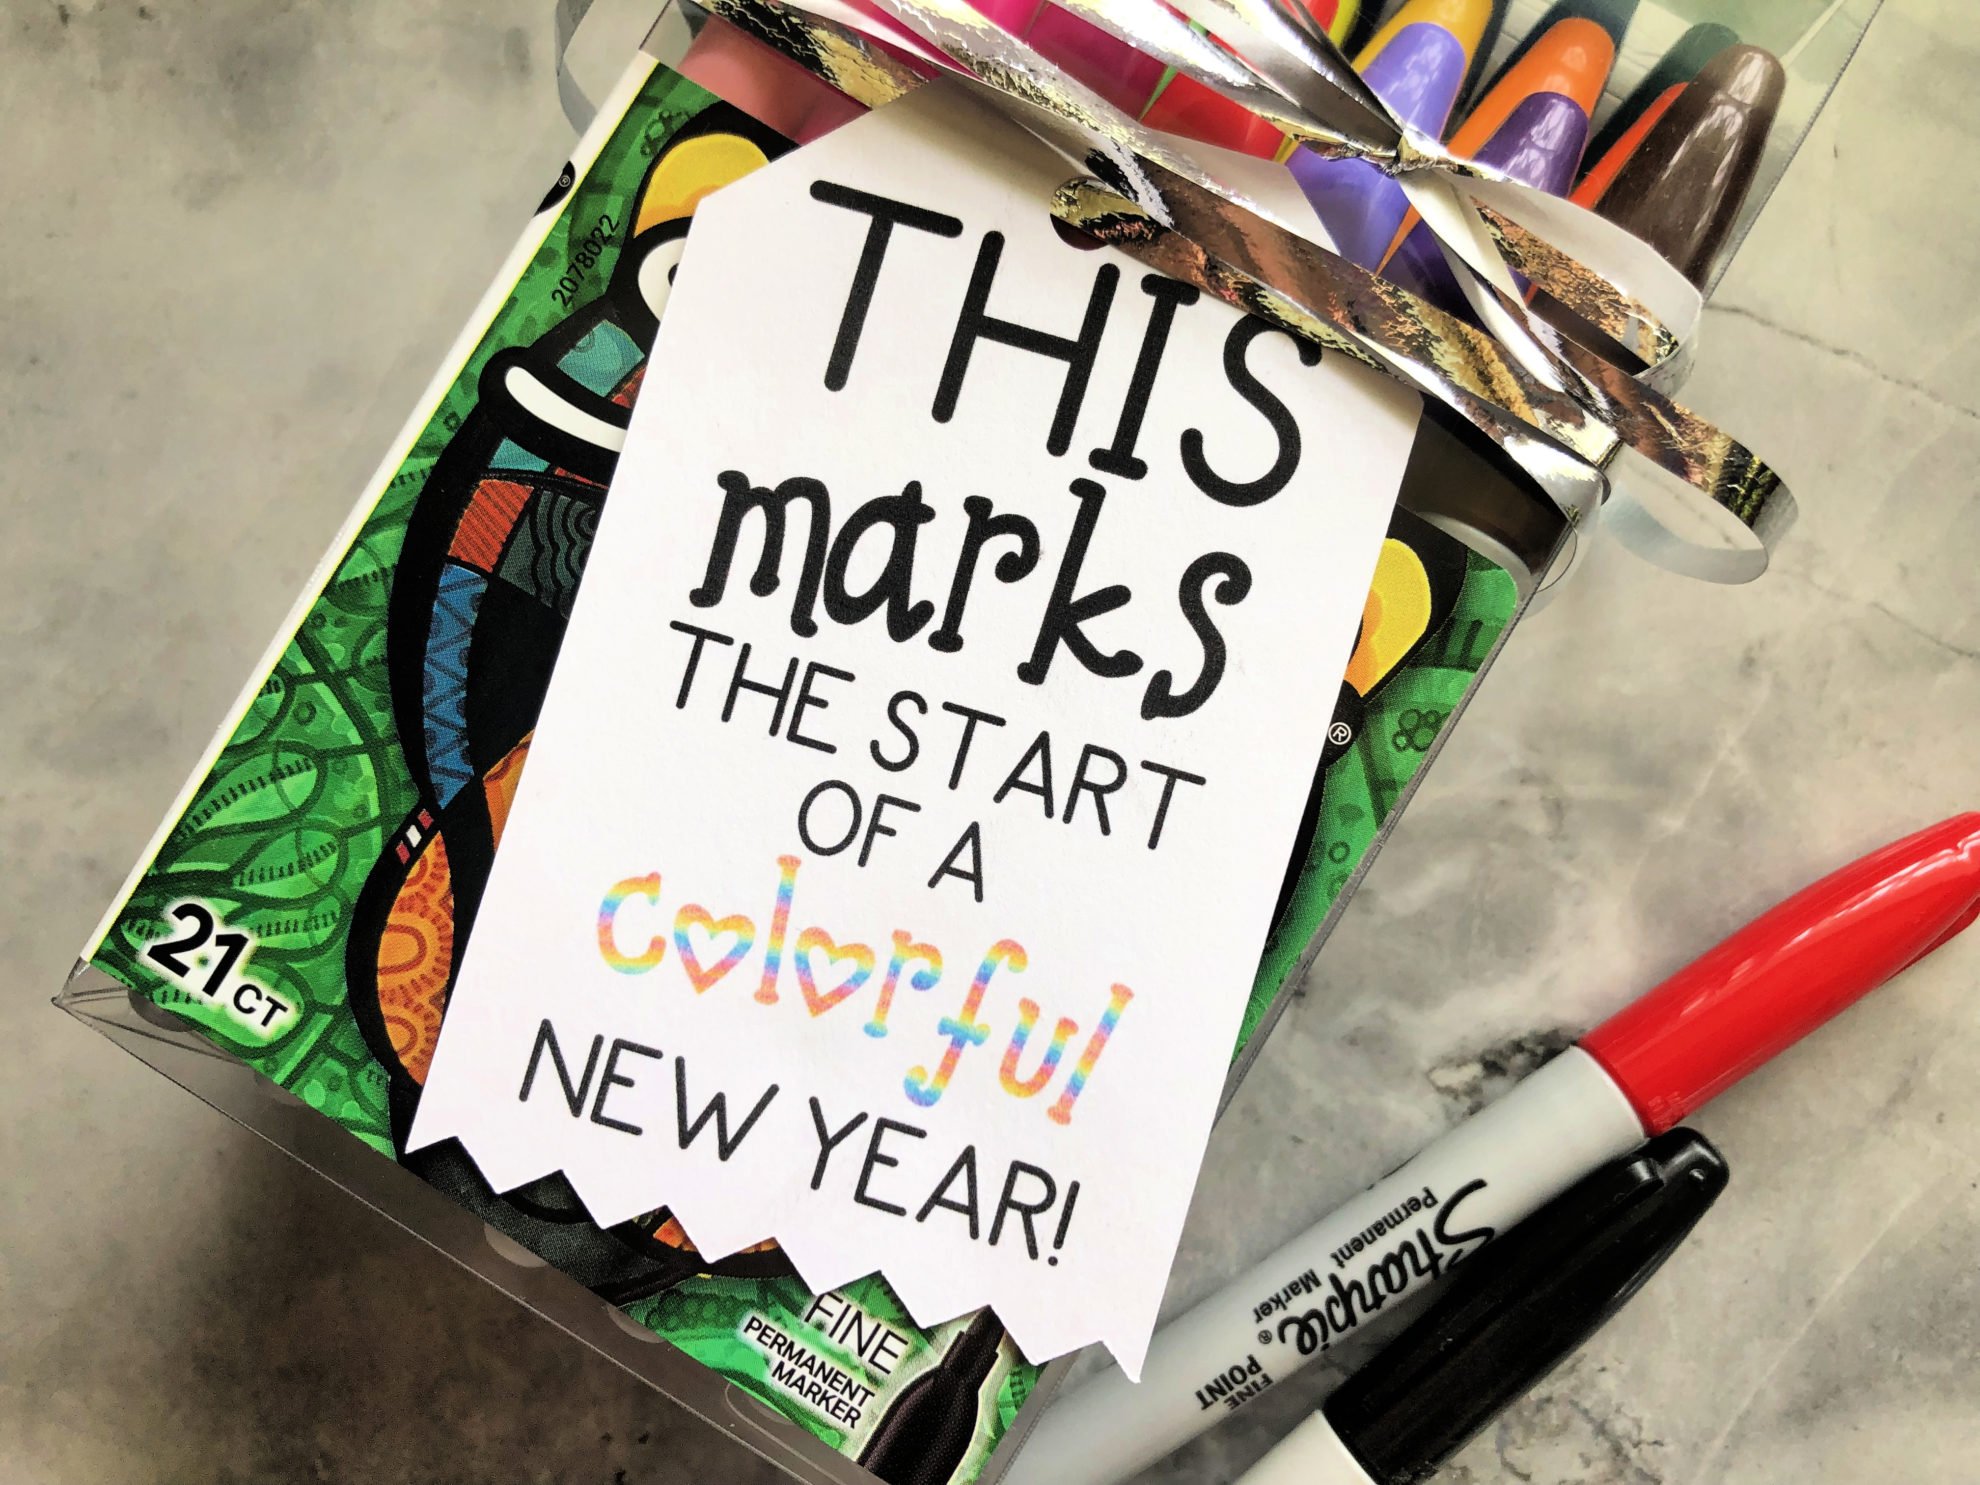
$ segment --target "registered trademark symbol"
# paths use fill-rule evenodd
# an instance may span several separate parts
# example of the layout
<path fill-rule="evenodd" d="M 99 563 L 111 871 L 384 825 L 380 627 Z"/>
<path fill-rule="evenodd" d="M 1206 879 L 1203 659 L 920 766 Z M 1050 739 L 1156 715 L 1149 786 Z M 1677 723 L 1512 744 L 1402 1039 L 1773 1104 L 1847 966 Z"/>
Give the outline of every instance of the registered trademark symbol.
<path fill-rule="evenodd" d="M 1270 1331 L 1262 1330 L 1258 1334 L 1258 1340 L 1261 1345 L 1269 1345 L 1272 1339 Z"/>
<path fill-rule="evenodd" d="M 1346 722 L 1336 721 L 1329 728 L 1329 738 L 1332 743 L 1338 746 L 1345 746 L 1353 740 L 1353 730 Z"/>

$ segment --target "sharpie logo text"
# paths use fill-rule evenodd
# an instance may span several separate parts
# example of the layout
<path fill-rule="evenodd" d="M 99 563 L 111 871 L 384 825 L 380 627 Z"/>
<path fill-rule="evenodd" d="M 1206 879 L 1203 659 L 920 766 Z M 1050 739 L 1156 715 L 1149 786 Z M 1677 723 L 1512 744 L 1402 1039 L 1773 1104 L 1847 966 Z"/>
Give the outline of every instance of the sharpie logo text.
<path fill-rule="evenodd" d="M 1328 1275 L 1325 1298 L 1302 1314 L 1285 1316 L 1277 1326 L 1278 1341 L 1292 1340 L 1303 1357 L 1323 1351 L 1392 1301 L 1433 1280 L 1496 1235 L 1493 1227 L 1460 1228 L 1455 1225 L 1462 1202 L 1487 1186 L 1483 1180 L 1475 1180 L 1455 1190 L 1437 1209 L 1428 1226 L 1418 1223 L 1392 1247 L 1377 1250 L 1360 1236 L 1346 1247 L 1350 1255 L 1357 1242 L 1371 1254 L 1355 1276 Z M 1381 1231 L 1392 1231 L 1385 1216 Z"/>
<path fill-rule="evenodd" d="M 1269 1316 L 1289 1308 L 1292 1300 L 1321 1289 L 1324 1282 L 1312 1269 L 1308 1269 L 1279 1290 L 1254 1307 L 1252 1317 L 1254 1324 L 1262 1323 Z"/>
<path fill-rule="evenodd" d="M 1408 1217 L 1422 1211 L 1434 1209 L 1439 1200 L 1427 1185 L 1419 1196 L 1411 1196 L 1352 1238 L 1349 1242 L 1334 1250 L 1331 1255 L 1336 1270 L 1345 1268 L 1354 1255 L 1375 1244 L 1377 1239 L 1390 1232 L 1401 1228 Z"/>

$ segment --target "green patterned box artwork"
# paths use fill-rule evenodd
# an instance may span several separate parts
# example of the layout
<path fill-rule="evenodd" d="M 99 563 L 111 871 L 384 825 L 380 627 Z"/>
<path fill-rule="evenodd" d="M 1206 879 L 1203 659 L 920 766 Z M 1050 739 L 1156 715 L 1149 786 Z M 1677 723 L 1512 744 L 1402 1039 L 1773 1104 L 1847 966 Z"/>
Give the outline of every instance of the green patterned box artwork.
<path fill-rule="evenodd" d="M 588 133 L 323 565 L 84 960 L 399 1165 L 834 1451 L 886 1480 L 975 1481 L 1040 1376 L 994 1325 L 918 1327 L 877 1276 L 825 1295 L 811 1294 L 773 1243 L 708 1262 L 663 1207 L 609 1230 L 594 1226 L 560 1176 L 498 1195 L 454 1143 L 410 1155 L 403 1149 L 458 964 L 509 810 L 682 240 L 699 200 L 792 145 L 733 107 L 643 56 Z M 1234 1057 L 1265 1025 L 1518 609 L 1516 586 L 1504 570 L 1401 510 L 1385 548 L 1307 822 L 1308 849 L 1292 866 Z"/>

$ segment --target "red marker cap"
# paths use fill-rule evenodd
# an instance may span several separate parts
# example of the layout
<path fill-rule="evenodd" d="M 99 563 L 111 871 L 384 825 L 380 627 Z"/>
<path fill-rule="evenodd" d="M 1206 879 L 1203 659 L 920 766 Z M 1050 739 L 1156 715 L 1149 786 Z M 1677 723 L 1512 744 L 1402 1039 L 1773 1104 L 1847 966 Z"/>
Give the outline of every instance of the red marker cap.
<path fill-rule="evenodd" d="M 1980 918 L 1980 813 L 1966 813 L 1895 842 L 1812 885 L 1780 904 L 1588 1034 L 1580 1043 L 1624 1092 L 1651 1135 L 1669 1129 L 1701 1105 Z"/>

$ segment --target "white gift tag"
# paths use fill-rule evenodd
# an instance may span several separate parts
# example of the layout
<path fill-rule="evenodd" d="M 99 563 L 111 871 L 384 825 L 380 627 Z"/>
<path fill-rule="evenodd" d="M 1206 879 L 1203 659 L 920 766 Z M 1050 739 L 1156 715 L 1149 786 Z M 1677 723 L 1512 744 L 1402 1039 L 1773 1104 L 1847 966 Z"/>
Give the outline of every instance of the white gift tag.
<path fill-rule="evenodd" d="M 700 207 L 412 1133 L 413 1148 L 457 1136 L 497 1190 L 562 1170 L 601 1225 L 666 1205 L 710 1258 L 774 1237 L 818 1291 L 879 1269 L 924 1326 L 988 1304 L 1034 1362 L 1101 1340 L 1132 1373 L 1149 1338 L 1256 964 L 1415 429 L 1415 396 L 1114 255 L 1064 241 L 1045 211 L 1066 164 L 968 99 L 933 85 L 741 180 Z"/>

